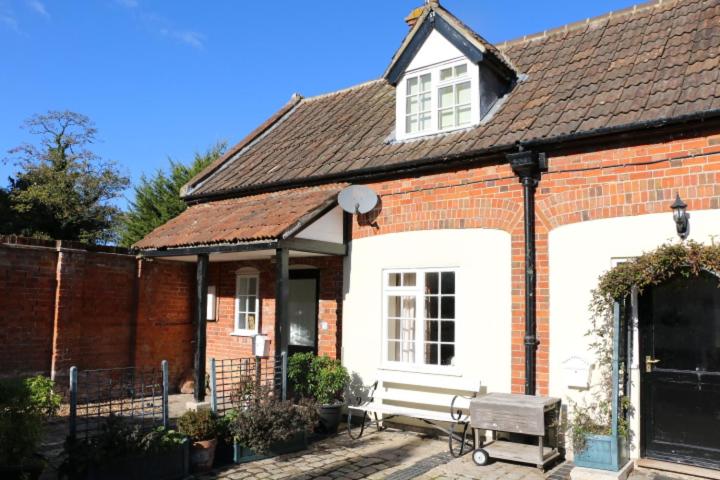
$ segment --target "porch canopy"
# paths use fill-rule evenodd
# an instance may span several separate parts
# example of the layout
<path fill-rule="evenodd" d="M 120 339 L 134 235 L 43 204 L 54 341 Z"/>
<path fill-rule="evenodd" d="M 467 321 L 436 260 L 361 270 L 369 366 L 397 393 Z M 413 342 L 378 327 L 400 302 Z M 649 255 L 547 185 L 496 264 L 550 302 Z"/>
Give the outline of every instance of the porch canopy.
<path fill-rule="evenodd" d="M 195 361 L 195 400 L 204 401 L 205 383 L 208 262 L 213 261 L 231 261 L 274 257 L 276 265 L 276 303 L 275 341 L 281 352 L 287 354 L 289 315 L 289 256 L 347 255 L 348 217 L 337 205 L 337 194 L 346 185 L 334 184 L 315 187 L 301 188 L 214 201 L 192 205 L 179 215 L 153 231 L 134 245 L 141 257 L 192 262 L 197 262 L 196 307 L 197 339 Z"/>

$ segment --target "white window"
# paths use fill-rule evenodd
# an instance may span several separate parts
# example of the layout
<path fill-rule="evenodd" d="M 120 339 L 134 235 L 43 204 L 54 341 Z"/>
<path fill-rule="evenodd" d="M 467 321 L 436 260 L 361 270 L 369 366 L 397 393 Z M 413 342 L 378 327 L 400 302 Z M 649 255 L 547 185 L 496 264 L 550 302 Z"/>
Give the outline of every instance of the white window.
<path fill-rule="evenodd" d="M 406 133 L 417 133 L 427 131 L 431 126 L 431 116 L 432 112 L 431 101 L 431 74 L 427 73 L 419 76 L 411 77 L 406 80 L 406 118 L 405 125 Z"/>
<path fill-rule="evenodd" d="M 469 125 L 471 122 L 471 83 L 466 63 L 452 67 L 443 68 L 439 72 L 438 97 L 438 131 Z"/>
<path fill-rule="evenodd" d="M 397 138 L 401 140 L 429 134 L 444 132 L 466 127 L 479 123 L 479 94 L 478 90 L 479 72 L 477 67 L 466 61 L 456 60 L 408 73 L 398 85 L 396 110 L 397 120 Z"/>
<path fill-rule="evenodd" d="M 234 334 L 247 335 L 251 335 L 258 332 L 259 314 L 259 277 L 255 274 L 238 274 L 236 278 L 235 319 Z"/>
<path fill-rule="evenodd" d="M 453 366 L 456 353 L 455 336 L 456 329 L 455 298 L 455 271 L 443 269 L 419 269 L 417 270 L 392 270 L 384 272 L 384 361 L 389 363 L 443 366 Z"/>

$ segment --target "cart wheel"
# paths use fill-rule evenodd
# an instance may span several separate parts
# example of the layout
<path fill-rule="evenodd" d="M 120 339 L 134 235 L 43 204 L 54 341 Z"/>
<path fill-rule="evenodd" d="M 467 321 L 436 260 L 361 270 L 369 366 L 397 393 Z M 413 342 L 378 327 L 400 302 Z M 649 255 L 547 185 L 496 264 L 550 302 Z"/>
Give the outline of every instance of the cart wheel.
<path fill-rule="evenodd" d="M 488 453 L 482 448 L 477 448 L 479 449 L 474 450 L 472 454 L 472 458 L 475 464 L 479 466 L 484 466 L 489 463 L 490 457 Z"/>

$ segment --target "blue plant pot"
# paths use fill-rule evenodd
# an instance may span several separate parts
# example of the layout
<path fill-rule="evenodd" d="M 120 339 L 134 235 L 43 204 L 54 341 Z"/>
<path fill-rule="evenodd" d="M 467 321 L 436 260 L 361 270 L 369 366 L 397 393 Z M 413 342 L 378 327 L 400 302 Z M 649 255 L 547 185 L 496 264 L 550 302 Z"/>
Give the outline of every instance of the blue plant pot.
<path fill-rule="evenodd" d="M 585 447 L 579 452 L 574 452 L 574 465 L 581 467 L 613 471 L 618 471 L 626 464 L 629 459 L 626 442 L 624 437 L 611 436 L 607 435 L 585 435 Z"/>

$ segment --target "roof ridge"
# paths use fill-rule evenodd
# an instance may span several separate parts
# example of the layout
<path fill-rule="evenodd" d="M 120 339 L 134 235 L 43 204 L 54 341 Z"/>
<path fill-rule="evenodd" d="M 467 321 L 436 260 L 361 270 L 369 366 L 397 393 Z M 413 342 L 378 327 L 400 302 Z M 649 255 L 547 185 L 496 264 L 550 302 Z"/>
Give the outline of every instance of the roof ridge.
<path fill-rule="evenodd" d="M 623 9 L 612 11 L 593 17 L 589 17 L 585 19 L 535 33 L 527 35 L 495 44 L 497 48 L 504 49 L 512 45 L 520 44 L 525 42 L 537 40 L 558 34 L 576 30 L 589 25 L 620 16 L 634 14 L 674 2 L 678 2 L 680 0 L 650 0 L 646 2 L 639 3 Z"/>
<path fill-rule="evenodd" d="M 369 80 L 364 82 L 347 87 L 342 88 L 338 90 L 327 92 L 313 96 L 305 97 L 301 98 L 303 103 L 320 99 L 326 98 L 334 95 L 348 92 L 368 86 L 377 83 L 386 82 L 385 78 L 379 78 L 377 79 Z"/>

